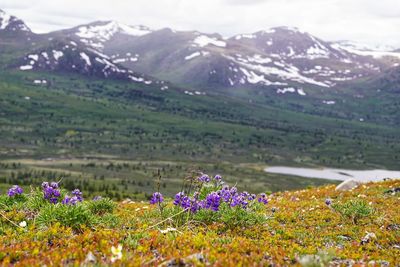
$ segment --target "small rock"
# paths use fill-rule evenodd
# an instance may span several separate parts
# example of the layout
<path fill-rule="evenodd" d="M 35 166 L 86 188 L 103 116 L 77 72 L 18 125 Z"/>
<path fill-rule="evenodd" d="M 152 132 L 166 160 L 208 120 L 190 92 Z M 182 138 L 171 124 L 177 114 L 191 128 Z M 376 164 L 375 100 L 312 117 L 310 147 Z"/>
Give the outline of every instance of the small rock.
<path fill-rule="evenodd" d="M 334 189 L 337 191 L 348 191 L 353 189 L 359 186 L 360 184 L 361 183 L 357 181 L 352 179 L 348 179 L 340 184 Z"/>
<path fill-rule="evenodd" d="M 398 224 L 389 224 L 386 228 L 387 230 L 394 231 L 400 230 L 400 225 Z"/>
<path fill-rule="evenodd" d="M 351 241 L 351 237 L 344 235 L 340 235 L 337 237 L 344 241 Z"/>
<path fill-rule="evenodd" d="M 384 192 L 386 194 L 390 194 L 395 195 L 396 193 L 400 193 L 400 188 L 393 188 L 391 189 L 390 189 Z"/>
<path fill-rule="evenodd" d="M 94 263 L 96 262 L 96 258 L 92 252 L 90 251 L 87 255 L 84 262 L 87 263 Z"/>
<path fill-rule="evenodd" d="M 376 235 L 373 233 L 371 233 L 367 232 L 367 233 L 361 240 L 361 245 L 363 245 L 370 242 L 372 239 L 376 239 Z"/>

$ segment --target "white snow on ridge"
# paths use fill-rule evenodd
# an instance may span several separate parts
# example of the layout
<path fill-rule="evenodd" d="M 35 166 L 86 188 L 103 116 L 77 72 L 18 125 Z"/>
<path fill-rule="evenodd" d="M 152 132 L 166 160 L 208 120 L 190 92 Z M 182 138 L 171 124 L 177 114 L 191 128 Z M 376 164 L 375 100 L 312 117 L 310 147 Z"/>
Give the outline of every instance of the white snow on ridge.
<path fill-rule="evenodd" d="M 210 54 L 210 52 L 206 51 L 198 51 L 196 52 L 195 52 L 190 55 L 185 57 L 185 60 L 190 60 L 197 57 L 203 55 L 201 56 L 206 56 Z"/>
<path fill-rule="evenodd" d="M 150 29 L 140 26 L 131 26 L 113 21 L 103 25 L 89 26 L 82 26 L 79 28 L 77 33 L 74 33 L 79 37 L 84 39 L 80 41 L 88 43 L 87 39 L 95 39 L 101 42 L 99 43 L 95 43 L 91 40 L 88 42 L 94 47 L 99 48 L 103 48 L 102 42 L 105 42 L 111 39 L 113 35 L 119 32 L 123 34 L 134 36 L 142 36 L 152 32 Z"/>
<path fill-rule="evenodd" d="M 81 52 L 80 55 L 82 59 L 86 62 L 86 65 L 91 66 L 91 62 L 89 56 L 83 52 Z"/>
<path fill-rule="evenodd" d="M 59 61 L 57 60 L 62 57 L 64 55 L 62 51 L 53 50 L 52 53 L 53 51 L 53 55 L 55 59 L 55 60 Z"/>
<path fill-rule="evenodd" d="M 310 59 L 319 58 L 329 58 L 329 54 L 330 54 L 328 50 L 324 48 L 322 48 L 318 46 L 315 46 L 308 48 L 307 53 Z"/>
<path fill-rule="evenodd" d="M 201 35 L 197 37 L 196 38 L 193 42 L 196 45 L 194 46 L 204 47 L 210 45 L 210 44 L 215 46 L 222 47 L 226 47 L 226 42 L 219 40 L 215 38 L 211 38 L 205 35 Z"/>
<path fill-rule="evenodd" d="M 301 89 L 297 89 L 297 93 L 300 95 L 305 96 L 306 94 L 303 89 L 299 88 Z"/>
<path fill-rule="evenodd" d="M 237 40 L 239 40 L 243 38 L 248 39 L 252 39 L 257 38 L 257 36 L 253 34 L 239 34 L 241 35 L 236 35 L 234 38 Z"/>
<path fill-rule="evenodd" d="M 0 10 L 0 19 L 1 21 L 0 26 L 0 30 L 2 30 L 6 29 L 10 22 L 11 18 L 12 17 L 8 14 Z"/>
<path fill-rule="evenodd" d="M 28 58 L 33 60 L 36 61 L 39 59 L 39 56 L 34 54 L 35 55 L 28 55 Z"/>
<path fill-rule="evenodd" d="M 303 96 L 307 95 L 306 94 L 302 88 L 296 89 L 292 87 L 289 87 L 285 88 L 277 89 L 276 93 L 279 94 L 293 93 L 297 92 L 299 95 Z"/>
<path fill-rule="evenodd" d="M 385 57 L 395 57 L 400 59 L 400 53 L 398 52 L 385 51 L 377 50 L 367 50 L 371 48 L 364 47 L 366 48 L 362 49 L 364 48 L 358 48 L 357 46 L 349 45 L 341 45 L 337 43 L 330 45 L 334 48 L 340 50 L 344 50 L 351 53 L 363 56 L 371 56 L 374 58 L 379 59 Z"/>
<path fill-rule="evenodd" d="M 113 62 L 116 63 L 132 62 L 137 62 L 139 60 L 138 57 L 131 57 L 129 58 L 122 58 L 114 59 Z"/>
<path fill-rule="evenodd" d="M 337 102 L 333 101 L 323 100 L 322 102 L 325 104 L 329 105 L 333 105 Z"/>
<path fill-rule="evenodd" d="M 330 87 L 330 85 L 326 83 L 317 81 L 311 78 L 305 76 L 300 73 L 299 69 L 292 65 L 288 65 L 283 68 L 282 69 L 270 66 L 266 66 L 257 64 L 253 64 L 241 61 L 229 56 L 224 56 L 229 59 L 243 66 L 248 70 L 252 70 L 257 72 L 268 76 L 272 75 L 277 76 L 283 79 L 288 80 L 294 81 L 300 83 L 304 83 L 311 84 L 323 87 Z M 253 82 L 255 81 L 254 77 L 250 77 Z"/>
<path fill-rule="evenodd" d="M 18 67 L 21 68 L 19 69 L 24 71 L 25 70 L 29 70 L 33 69 L 33 66 L 31 65 L 24 65 L 26 66 L 22 66 Z"/>
<path fill-rule="evenodd" d="M 185 57 L 185 60 L 190 60 L 201 55 L 202 54 L 198 51 L 196 52 L 195 52 L 190 55 Z"/>
<path fill-rule="evenodd" d="M 47 81 L 45 80 L 34 80 L 33 83 L 36 84 L 47 84 Z"/>
<path fill-rule="evenodd" d="M 240 69 L 245 76 L 246 76 L 247 80 L 248 83 L 255 84 L 261 83 L 268 86 L 271 85 L 287 85 L 284 83 L 276 82 L 272 82 L 267 79 L 266 79 L 264 75 L 259 75 L 257 74 L 253 71 L 248 71 L 248 70 L 244 68 L 240 68 Z"/>
<path fill-rule="evenodd" d="M 292 93 L 296 92 L 296 89 L 292 87 L 288 87 L 288 88 L 277 89 L 277 91 L 275 91 L 279 94 L 283 94 L 288 93 L 286 92 Z"/>

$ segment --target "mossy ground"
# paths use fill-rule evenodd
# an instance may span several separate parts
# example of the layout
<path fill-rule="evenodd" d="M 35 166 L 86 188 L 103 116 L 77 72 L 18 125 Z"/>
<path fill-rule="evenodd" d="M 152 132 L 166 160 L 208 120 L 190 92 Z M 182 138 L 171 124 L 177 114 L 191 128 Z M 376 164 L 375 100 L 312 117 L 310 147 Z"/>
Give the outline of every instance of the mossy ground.
<path fill-rule="evenodd" d="M 298 191 L 282 192 L 270 196 L 270 201 L 263 212 L 268 218 L 265 224 L 242 228 L 229 228 L 221 224 L 204 225 L 194 222 L 166 233 L 160 231 L 172 226 L 168 220 L 164 223 L 154 226 L 161 221 L 157 207 L 144 203 L 120 203 L 115 213 L 119 219 L 109 224 L 75 231 L 56 223 L 47 228 L 41 228 L 22 210 L 1 213 L 16 224 L 25 219 L 28 223 L 26 228 L 15 227 L 3 217 L 0 218 L 2 225 L 10 224 L 0 236 L 0 265 L 31 266 L 57 266 L 61 265 L 76 266 L 93 264 L 97 266 L 111 265 L 111 247 L 122 243 L 122 259 L 115 261 L 114 265 L 131 266 L 185 264 L 224 266 L 267 266 L 274 263 L 279 266 L 300 265 L 300 259 L 305 255 L 314 255 L 322 251 L 329 253 L 331 263 L 341 265 L 352 262 L 358 265 L 370 264 L 379 266 L 387 263 L 391 266 L 400 266 L 400 194 L 387 194 L 387 190 L 400 187 L 400 179 L 385 182 L 365 184 L 354 190 L 346 192 L 335 192 L 334 185 Z M 361 219 L 356 223 L 340 215 L 324 203 L 328 196 L 335 203 L 343 203 L 350 200 L 363 199 L 375 210 L 371 216 Z M 372 238 L 367 242 L 361 242 L 368 232 L 375 234 L 376 238 Z M 90 251 L 94 256 L 96 263 L 85 261 Z"/>

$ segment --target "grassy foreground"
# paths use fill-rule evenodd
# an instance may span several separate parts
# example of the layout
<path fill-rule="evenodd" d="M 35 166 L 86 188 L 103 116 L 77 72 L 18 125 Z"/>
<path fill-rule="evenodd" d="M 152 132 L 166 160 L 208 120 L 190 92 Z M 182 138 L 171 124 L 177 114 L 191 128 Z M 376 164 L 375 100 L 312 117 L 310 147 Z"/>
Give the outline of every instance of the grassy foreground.
<path fill-rule="evenodd" d="M 103 266 L 107 265 L 128 266 L 183 266 L 188 265 L 239 266 L 300 265 L 307 266 L 346 265 L 399 266 L 400 262 L 400 193 L 394 190 L 400 186 L 400 180 L 366 184 L 348 192 L 336 192 L 333 185 L 298 191 L 289 191 L 277 193 L 268 196 L 268 204 L 257 207 L 256 214 L 263 219 L 250 222 L 243 221 L 243 217 L 232 217 L 229 224 L 222 222 L 221 218 L 213 214 L 214 222 L 197 216 L 180 224 L 176 218 L 182 215 L 170 200 L 164 200 L 161 218 L 159 206 L 142 202 L 125 201 L 117 204 L 116 209 L 107 199 L 98 204 L 93 201 L 82 202 L 70 209 L 87 208 L 88 212 L 80 222 L 79 211 L 76 218 L 57 217 L 53 214 L 58 208 L 66 209 L 61 203 L 52 206 L 54 210 L 43 210 L 50 205 L 43 202 L 28 200 L 40 195 L 36 190 L 27 194 L 13 204 L 8 203 L 7 196 L 3 194 L 0 222 L 0 264 L 19 266 L 79 266 L 84 265 Z M 62 196 L 68 193 L 61 191 Z"/>

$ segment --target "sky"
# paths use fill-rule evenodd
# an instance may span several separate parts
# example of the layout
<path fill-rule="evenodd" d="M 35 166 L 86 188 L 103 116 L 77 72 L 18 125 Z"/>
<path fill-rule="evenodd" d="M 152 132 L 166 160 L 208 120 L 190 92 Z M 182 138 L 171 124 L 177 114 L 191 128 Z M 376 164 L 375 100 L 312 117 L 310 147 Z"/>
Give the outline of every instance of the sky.
<path fill-rule="evenodd" d="M 23 19 L 34 32 L 40 33 L 67 28 L 99 20 L 114 20 L 133 25 L 145 25 L 154 29 L 169 27 L 178 30 L 196 30 L 207 33 L 217 32 L 227 37 L 240 33 L 250 33 L 278 26 L 287 26 L 296 27 L 328 41 L 343 40 L 349 40 L 374 45 L 387 45 L 400 48 L 400 0 L 111 0 L 0 0 L 0 8 L 11 14 Z"/>

